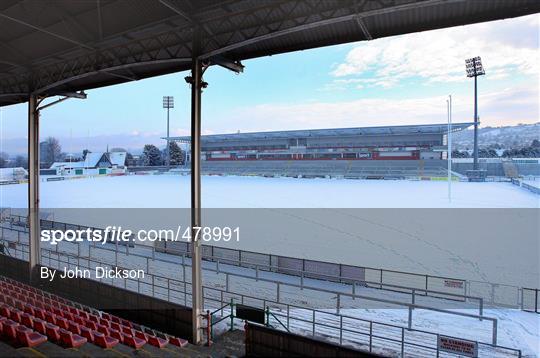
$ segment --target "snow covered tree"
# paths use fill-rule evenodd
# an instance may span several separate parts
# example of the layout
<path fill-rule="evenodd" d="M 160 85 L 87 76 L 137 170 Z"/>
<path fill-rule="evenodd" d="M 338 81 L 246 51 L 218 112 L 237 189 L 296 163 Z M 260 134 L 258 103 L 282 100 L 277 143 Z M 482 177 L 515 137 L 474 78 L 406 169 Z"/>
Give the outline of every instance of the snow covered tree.
<path fill-rule="evenodd" d="M 143 162 L 145 166 L 158 166 L 163 164 L 161 153 L 160 150 L 154 145 L 148 144 L 144 146 L 143 153 Z"/>
<path fill-rule="evenodd" d="M 126 158 L 125 162 L 126 166 L 132 166 L 136 165 L 135 159 L 131 153 L 127 152 L 126 154 Z"/>
<path fill-rule="evenodd" d="M 4 168 L 7 164 L 7 163 L 9 156 L 4 152 L 0 152 L 0 168 Z"/>
<path fill-rule="evenodd" d="M 27 169 L 28 167 L 28 163 L 27 158 L 21 155 L 17 155 L 14 160 L 14 162 L 13 166 L 16 167 L 21 167 Z"/>
<path fill-rule="evenodd" d="M 184 154 L 183 152 L 176 142 L 170 142 L 169 146 L 170 154 L 170 164 L 174 166 L 182 165 L 184 161 Z"/>

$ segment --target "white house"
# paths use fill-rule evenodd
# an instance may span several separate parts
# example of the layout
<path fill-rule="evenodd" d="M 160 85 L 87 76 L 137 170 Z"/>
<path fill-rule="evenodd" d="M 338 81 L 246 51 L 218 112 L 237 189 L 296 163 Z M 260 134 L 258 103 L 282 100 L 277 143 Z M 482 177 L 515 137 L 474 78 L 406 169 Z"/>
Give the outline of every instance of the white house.
<path fill-rule="evenodd" d="M 85 175 L 108 174 L 117 174 L 125 172 L 125 163 L 127 152 L 96 152 L 94 153 L 88 153 L 83 161 L 73 162 L 56 162 L 51 165 L 50 170 L 56 170 L 56 175 Z"/>

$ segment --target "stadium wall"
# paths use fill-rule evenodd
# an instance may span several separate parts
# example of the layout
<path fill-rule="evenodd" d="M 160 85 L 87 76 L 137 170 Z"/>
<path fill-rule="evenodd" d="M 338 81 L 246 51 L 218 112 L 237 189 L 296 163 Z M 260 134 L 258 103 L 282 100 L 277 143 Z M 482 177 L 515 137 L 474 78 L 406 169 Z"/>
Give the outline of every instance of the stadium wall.
<path fill-rule="evenodd" d="M 354 349 L 296 334 L 277 330 L 272 328 L 259 325 L 246 323 L 245 328 L 245 334 L 246 338 L 245 342 L 246 352 L 246 356 L 255 357 L 298 357 L 302 356 L 315 357 L 382 357 L 371 353 L 360 351 Z"/>

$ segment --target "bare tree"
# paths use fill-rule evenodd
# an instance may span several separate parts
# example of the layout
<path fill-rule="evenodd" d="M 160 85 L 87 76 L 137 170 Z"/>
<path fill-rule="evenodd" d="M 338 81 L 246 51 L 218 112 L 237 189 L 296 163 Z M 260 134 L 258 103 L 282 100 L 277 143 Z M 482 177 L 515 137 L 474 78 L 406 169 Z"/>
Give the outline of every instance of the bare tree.
<path fill-rule="evenodd" d="M 41 161 L 50 165 L 55 162 L 61 160 L 62 153 L 62 149 L 60 143 L 58 139 L 54 137 L 48 137 L 45 141 L 43 146 L 43 150 L 41 154 Z"/>

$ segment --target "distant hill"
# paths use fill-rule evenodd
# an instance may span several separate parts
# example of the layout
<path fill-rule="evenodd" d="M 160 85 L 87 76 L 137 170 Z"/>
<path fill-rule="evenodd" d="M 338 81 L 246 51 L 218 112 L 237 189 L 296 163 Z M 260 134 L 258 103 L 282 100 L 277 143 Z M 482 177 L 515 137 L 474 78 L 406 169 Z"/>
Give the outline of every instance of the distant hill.
<path fill-rule="evenodd" d="M 479 128 L 479 147 L 492 147 L 498 145 L 503 149 L 514 148 L 520 148 L 525 146 L 529 146 L 534 139 L 540 140 L 540 122 L 533 124 L 523 124 L 514 126 L 494 127 L 487 127 Z M 456 149 L 461 150 L 472 149 L 473 145 L 474 133 L 471 126 L 471 129 L 455 133 L 453 136 L 452 141 Z"/>

